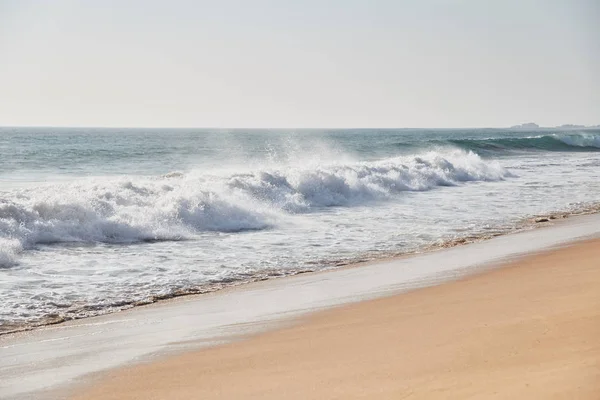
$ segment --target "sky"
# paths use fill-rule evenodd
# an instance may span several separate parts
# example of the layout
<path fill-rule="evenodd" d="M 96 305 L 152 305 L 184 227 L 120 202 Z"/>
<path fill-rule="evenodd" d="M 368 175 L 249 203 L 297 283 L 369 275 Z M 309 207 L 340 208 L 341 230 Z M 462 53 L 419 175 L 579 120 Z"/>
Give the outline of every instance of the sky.
<path fill-rule="evenodd" d="M 317 0 L 162 1 L 152 0 L 54 1 L 0 0 L 0 126 L 61 126 L 274 128 L 415 127 L 502 127 L 532 121 L 544 126 L 566 124 L 600 124 L 600 1 L 596 0 L 412 0 Z"/>

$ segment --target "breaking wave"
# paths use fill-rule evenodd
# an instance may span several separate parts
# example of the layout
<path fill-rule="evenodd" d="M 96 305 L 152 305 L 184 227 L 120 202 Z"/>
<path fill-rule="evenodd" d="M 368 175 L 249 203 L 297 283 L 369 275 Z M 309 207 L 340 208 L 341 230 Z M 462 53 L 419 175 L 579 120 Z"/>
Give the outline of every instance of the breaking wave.
<path fill-rule="evenodd" d="M 600 151 L 600 135 L 591 133 L 573 133 L 569 134 L 557 134 L 529 137 L 507 138 L 467 139 L 449 140 L 448 143 L 468 151 L 483 152 L 529 151 L 563 151 L 567 152 L 584 151 Z"/>
<path fill-rule="evenodd" d="M 389 200 L 399 193 L 407 191 L 425 191 L 444 186 L 453 186 L 472 181 L 500 181 L 512 175 L 496 162 L 484 160 L 471 151 L 448 150 L 367 162 L 350 162 L 294 168 L 286 167 L 216 175 L 203 174 L 200 170 L 187 173 L 173 173 L 159 177 L 114 178 L 79 181 L 0 193 L 0 266 L 6 267 L 15 264 L 19 253 L 41 244 L 66 243 L 130 243 L 146 241 L 175 240 L 187 239 L 204 232 L 235 232 L 266 229 L 284 221 L 283 215 L 315 212 L 325 207 L 363 205 L 368 202 Z"/>

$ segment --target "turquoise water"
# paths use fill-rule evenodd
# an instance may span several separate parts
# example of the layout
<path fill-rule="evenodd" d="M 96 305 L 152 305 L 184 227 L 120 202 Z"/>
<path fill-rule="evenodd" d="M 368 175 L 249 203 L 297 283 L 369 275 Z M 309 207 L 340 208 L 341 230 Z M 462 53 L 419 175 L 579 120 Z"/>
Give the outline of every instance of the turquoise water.
<path fill-rule="evenodd" d="M 268 130 L 210 130 L 176 129 L 172 130 L 76 128 L 65 129 L 41 128 L 0 128 L 0 178 L 2 182 L 30 180 L 36 182 L 46 178 L 126 174 L 155 175 L 207 165 L 211 168 L 222 161 L 222 156 L 231 157 L 231 161 L 244 163 L 249 160 L 259 163 L 264 160 L 292 158 L 294 151 L 307 152 L 314 143 L 327 147 L 334 153 L 349 155 L 360 160 L 371 160 L 440 147 L 455 147 L 474 151 L 485 156 L 509 156 L 519 152 L 549 151 L 582 152 L 600 151 L 600 130 L 588 130 L 580 132 L 529 131 L 525 132 L 493 129 L 475 130 L 337 130 L 324 131 L 310 130 L 290 131 Z"/>
<path fill-rule="evenodd" d="M 230 285 L 306 271 L 333 267 L 350 262 L 421 250 L 458 238 L 491 236 L 521 227 L 524 218 L 552 212 L 577 212 L 600 202 L 600 130 L 550 130 L 528 131 L 490 129 L 478 130 L 261 130 L 0 128 L 0 332 L 31 325 L 109 312 L 179 294 L 208 291 Z"/>

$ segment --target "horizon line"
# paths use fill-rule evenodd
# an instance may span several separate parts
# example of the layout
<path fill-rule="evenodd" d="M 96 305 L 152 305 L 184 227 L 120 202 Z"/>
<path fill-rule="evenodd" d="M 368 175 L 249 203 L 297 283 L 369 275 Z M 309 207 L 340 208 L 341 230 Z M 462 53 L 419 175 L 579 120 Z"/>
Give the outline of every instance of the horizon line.
<path fill-rule="evenodd" d="M 65 125 L 0 125 L 0 128 L 52 128 L 75 129 L 175 129 L 222 130 L 320 130 L 419 130 L 441 129 L 445 130 L 468 129 L 521 129 L 525 130 L 530 129 L 563 129 L 567 128 L 580 129 L 589 129 L 600 128 L 600 124 L 596 125 L 565 124 L 557 126 L 539 126 L 530 128 L 519 126 L 524 124 L 509 126 L 474 126 L 452 127 L 354 127 L 239 127 L 212 127 L 208 126 L 204 127 L 200 126 L 119 126 Z"/>

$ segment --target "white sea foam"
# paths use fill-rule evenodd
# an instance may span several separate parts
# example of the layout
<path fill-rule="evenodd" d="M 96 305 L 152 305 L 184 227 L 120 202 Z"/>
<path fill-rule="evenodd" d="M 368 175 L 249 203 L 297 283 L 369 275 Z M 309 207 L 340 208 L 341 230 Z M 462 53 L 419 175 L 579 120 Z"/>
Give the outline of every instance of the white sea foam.
<path fill-rule="evenodd" d="M 12 239 L 0 238 L 0 268 L 13 266 L 17 264 L 17 255 L 22 251 L 22 247 L 20 242 L 16 239 Z"/>
<path fill-rule="evenodd" d="M 433 151 L 417 156 L 399 157 L 370 162 L 351 162 L 311 165 L 304 168 L 283 166 L 276 168 L 222 175 L 201 174 L 197 171 L 188 174 L 176 173 L 153 177 L 84 180 L 4 193 L 0 199 L 0 259 L 0 265 L 6 266 L 14 264 L 18 253 L 38 245 L 64 242 L 103 243 L 125 243 L 185 239 L 205 231 L 232 232 L 264 229 L 278 224 L 282 213 L 305 213 L 324 207 L 361 205 L 374 200 L 386 200 L 403 191 L 425 191 L 441 186 L 451 186 L 470 181 L 498 181 L 510 176 L 509 172 L 494 161 L 485 161 L 472 152 L 451 150 L 442 152 Z"/>
<path fill-rule="evenodd" d="M 307 211 L 317 207 L 358 205 L 368 201 L 385 199 L 396 193 L 406 191 L 425 191 L 441 186 L 452 186 L 469 181 L 495 181 L 507 178 L 511 174 L 496 162 L 483 160 L 476 154 L 459 150 L 450 150 L 442 153 L 434 151 L 418 156 L 399 157 L 373 162 L 363 162 L 325 165 L 304 169 L 299 168 L 257 172 L 232 176 L 227 183 L 229 187 L 250 195 L 255 198 L 267 201 L 274 205 L 287 211 L 296 212 Z"/>
<path fill-rule="evenodd" d="M 146 132 L 140 129 L 126 132 L 34 131 L 21 130 L 16 136 L 0 134 L 0 334 L 16 327 L 102 314 L 171 296 L 215 290 L 228 285 L 332 267 L 340 264 L 426 249 L 433 245 L 467 237 L 483 237 L 513 230 L 523 218 L 550 213 L 577 211 L 598 201 L 599 185 L 598 153 L 591 148 L 571 147 L 551 135 L 598 135 L 597 131 L 534 132 L 541 137 L 530 138 L 494 131 L 460 131 L 350 130 L 327 132 L 240 131 L 234 132 Z M 508 171 L 519 172 L 512 178 Z"/>

